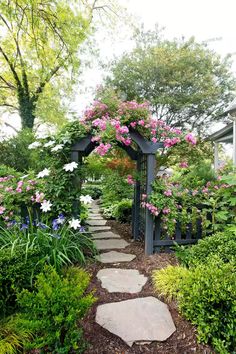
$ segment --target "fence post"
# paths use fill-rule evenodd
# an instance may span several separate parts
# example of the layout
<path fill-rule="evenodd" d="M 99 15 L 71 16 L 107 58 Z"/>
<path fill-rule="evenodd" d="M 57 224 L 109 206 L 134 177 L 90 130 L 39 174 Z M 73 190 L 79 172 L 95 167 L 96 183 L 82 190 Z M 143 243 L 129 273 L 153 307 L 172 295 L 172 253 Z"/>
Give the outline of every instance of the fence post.
<path fill-rule="evenodd" d="M 154 237 L 154 222 L 153 217 L 148 209 L 146 209 L 146 213 L 145 234 L 145 255 L 149 255 L 153 254 L 154 248 L 154 243 L 153 245 Z M 147 154 L 147 171 L 146 184 L 147 196 L 151 194 L 152 190 L 152 183 L 154 182 L 155 176 L 156 159 L 155 154 Z"/>

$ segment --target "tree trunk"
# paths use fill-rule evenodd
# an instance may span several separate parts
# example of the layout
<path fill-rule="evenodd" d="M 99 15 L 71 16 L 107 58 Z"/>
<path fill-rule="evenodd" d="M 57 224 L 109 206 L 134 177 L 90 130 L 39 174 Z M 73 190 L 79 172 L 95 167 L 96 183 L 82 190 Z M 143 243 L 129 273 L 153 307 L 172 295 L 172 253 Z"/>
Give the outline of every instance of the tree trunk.
<path fill-rule="evenodd" d="M 33 101 L 23 90 L 19 92 L 18 93 L 19 112 L 21 120 L 22 128 L 23 129 L 27 128 L 32 130 L 34 125 L 35 117 L 35 108 L 36 106 L 35 101 Z"/>

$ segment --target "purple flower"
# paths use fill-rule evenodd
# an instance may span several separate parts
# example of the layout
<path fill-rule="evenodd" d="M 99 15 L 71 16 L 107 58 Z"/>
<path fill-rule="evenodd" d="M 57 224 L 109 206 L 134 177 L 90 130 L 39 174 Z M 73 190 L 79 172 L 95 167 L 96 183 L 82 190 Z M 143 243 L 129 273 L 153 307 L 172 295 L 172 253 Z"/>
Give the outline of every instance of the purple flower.
<path fill-rule="evenodd" d="M 28 229 L 28 225 L 23 223 L 21 226 L 20 230 L 22 231 Z"/>

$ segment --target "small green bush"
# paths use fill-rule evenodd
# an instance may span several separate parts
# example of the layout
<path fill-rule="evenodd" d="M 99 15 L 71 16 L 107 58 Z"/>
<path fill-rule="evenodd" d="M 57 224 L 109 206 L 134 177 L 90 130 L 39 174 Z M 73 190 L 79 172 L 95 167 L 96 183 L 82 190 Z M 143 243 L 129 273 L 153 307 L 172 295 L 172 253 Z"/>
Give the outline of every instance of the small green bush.
<path fill-rule="evenodd" d="M 216 255 L 224 262 L 228 262 L 233 259 L 236 259 L 236 234 L 230 231 L 226 231 L 224 232 L 220 232 L 213 235 L 200 240 L 197 244 L 190 247 L 186 246 L 176 246 L 175 248 L 177 257 L 180 262 L 185 265 L 189 267 L 199 263 L 206 263 L 211 258 Z"/>
<path fill-rule="evenodd" d="M 95 185 L 87 185 L 89 186 L 85 186 L 82 190 L 82 194 L 85 195 L 90 195 L 94 200 L 99 199 L 102 194 L 102 190 L 99 186 Z"/>
<path fill-rule="evenodd" d="M 30 288 L 32 281 L 33 277 L 42 270 L 43 265 L 39 261 L 40 257 L 40 253 L 36 250 L 28 250 L 27 259 L 25 253 L 19 248 L 15 248 L 14 252 L 12 253 L 11 249 L 5 248 L 0 251 L 0 317 L 6 316 L 8 314 L 14 312 L 17 306 L 16 301 L 16 293 L 24 288 Z"/>
<path fill-rule="evenodd" d="M 68 353 L 72 349 L 81 354 L 85 348 L 85 343 L 82 336 L 82 329 L 77 325 L 77 321 L 82 319 L 95 300 L 92 294 L 84 295 L 89 284 L 90 278 L 86 272 L 78 268 L 70 268 L 65 272 L 64 277 L 60 276 L 52 266 L 46 266 L 43 272 L 38 275 L 35 285 L 35 289 L 32 293 L 24 289 L 18 296 L 18 301 L 22 311 L 22 315 L 20 321 L 24 326 L 34 333 L 34 340 L 25 342 L 24 349 L 41 349 L 47 346 L 48 352 L 56 354 Z"/>
<path fill-rule="evenodd" d="M 114 207 L 113 215 L 115 218 L 117 220 L 123 223 L 130 223 L 132 218 L 132 200 L 126 199 L 125 199 L 116 204 L 115 209 Z"/>
<path fill-rule="evenodd" d="M 157 271 L 154 274 L 154 284 L 156 290 L 170 297 L 176 297 L 181 311 L 185 317 L 197 326 L 198 333 L 198 337 L 201 342 L 212 344 L 216 351 L 222 354 L 230 353 L 234 353 L 236 349 L 236 269 L 235 262 L 225 263 L 217 257 L 214 257 L 205 264 L 200 264 L 189 269 L 181 267 L 169 267 L 165 270 Z"/>

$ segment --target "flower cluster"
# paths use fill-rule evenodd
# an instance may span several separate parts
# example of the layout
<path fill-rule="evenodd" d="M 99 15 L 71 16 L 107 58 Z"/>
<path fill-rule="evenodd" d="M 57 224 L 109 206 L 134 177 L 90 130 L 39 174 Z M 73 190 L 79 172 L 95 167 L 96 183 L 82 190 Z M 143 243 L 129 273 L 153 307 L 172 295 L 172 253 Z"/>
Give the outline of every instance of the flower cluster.
<path fill-rule="evenodd" d="M 99 143 L 98 147 L 94 150 L 100 155 L 103 156 L 111 149 L 111 141 L 115 140 L 127 146 L 131 145 L 132 141 L 130 133 L 135 129 L 139 131 L 146 138 L 154 143 L 163 142 L 165 148 L 170 148 L 178 143 L 185 142 L 192 145 L 196 145 L 196 138 L 190 133 L 184 135 L 180 129 L 170 127 L 163 121 L 152 117 L 149 109 L 149 105 L 147 102 L 140 104 L 134 101 L 126 102 L 119 102 L 116 111 L 110 111 L 108 106 L 99 101 L 95 101 L 92 107 L 85 111 L 84 117 L 81 121 L 85 126 L 89 127 L 93 134 L 92 141 Z"/>

